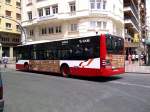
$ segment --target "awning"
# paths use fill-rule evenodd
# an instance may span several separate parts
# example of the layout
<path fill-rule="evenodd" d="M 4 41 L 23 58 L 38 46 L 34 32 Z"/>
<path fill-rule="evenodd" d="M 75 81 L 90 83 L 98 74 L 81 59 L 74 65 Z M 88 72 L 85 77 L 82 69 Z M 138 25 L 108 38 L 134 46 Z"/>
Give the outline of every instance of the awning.
<path fill-rule="evenodd" d="M 126 48 L 133 47 L 131 48 L 135 47 L 133 48 L 139 47 L 139 43 L 134 43 L 128 42 L 124 42 L 124 47 Z"/>

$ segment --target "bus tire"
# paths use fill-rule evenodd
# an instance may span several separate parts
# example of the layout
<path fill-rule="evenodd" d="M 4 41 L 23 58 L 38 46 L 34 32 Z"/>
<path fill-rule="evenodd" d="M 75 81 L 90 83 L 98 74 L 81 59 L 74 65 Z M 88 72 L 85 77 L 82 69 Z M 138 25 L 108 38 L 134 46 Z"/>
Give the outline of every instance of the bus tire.
<path fill-rule="evenodd" d="M 25 71 L 29 71 L 29 64 L 27 63 L 25 63 L 24 66 Z"/>
<path fill-rule="evenodd" d="M 63 64 L 61 67 L 60 71 L 63 77 L 70 77 L 70 70 L 68 65 L 67 64 Z"/>

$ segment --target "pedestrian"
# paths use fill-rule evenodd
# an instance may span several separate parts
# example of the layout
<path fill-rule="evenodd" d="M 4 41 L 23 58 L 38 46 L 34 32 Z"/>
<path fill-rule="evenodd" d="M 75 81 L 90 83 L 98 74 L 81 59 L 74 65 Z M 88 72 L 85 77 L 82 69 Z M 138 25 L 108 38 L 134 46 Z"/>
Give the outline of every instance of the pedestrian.
<path fill-rule="evenodd" d="M 130 53 L 128 56 L 128 61 L 130 65 L 132 61 L 132 57 Z"/>
<path fill-rule="evenodd" d="M 132 63 L 136 62 L 135 61 L 135 54 L 132 54 Z"/>
<path fill-rule="evenodd" d="M 139 59 L 139 55 L 137 53 L 135 56 L 137 63 Z"/>
<path fill-rule="evenodd" d="M 146 55 L 145 53 L 143 57 L 144 63 L 146 66 Z"/>
<path fill-rule="evenodd" d="M 144 61 L 144 57 L 143 53 L 141 53 L 140 58 L 140 65 L 143 65 Z"/>
<path fill-rule="evenodd" d="M 2 56 L 2 61 L 3 63 L 5 68 L 7 68 L 8 58 L 6 55 L 3 57 Z"/>

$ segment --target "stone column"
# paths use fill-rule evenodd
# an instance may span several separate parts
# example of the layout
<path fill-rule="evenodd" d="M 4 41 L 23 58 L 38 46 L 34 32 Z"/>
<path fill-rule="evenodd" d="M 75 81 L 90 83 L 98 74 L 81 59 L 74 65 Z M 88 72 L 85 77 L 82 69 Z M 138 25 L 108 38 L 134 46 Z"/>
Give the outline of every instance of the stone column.
<path fill-rule="evenodd" d="M 13 60 L 13 47 L 10 47 L 9 52 L 10 56 L 10 60 Z"/>

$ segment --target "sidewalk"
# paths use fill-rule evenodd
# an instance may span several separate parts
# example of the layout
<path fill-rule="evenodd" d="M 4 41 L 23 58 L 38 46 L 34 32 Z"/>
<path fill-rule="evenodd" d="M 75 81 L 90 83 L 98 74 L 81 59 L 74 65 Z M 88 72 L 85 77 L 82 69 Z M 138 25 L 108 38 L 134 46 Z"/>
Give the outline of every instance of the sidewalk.
<path fill-rule="evenodd" d="M 7 68 L 12 70 L 16 70 L 16 66 L 15 63 L 9 63 L 8 65 L 7 63 Z M 1 69 L 5 68 L 4 67 L 4 64 L 0 64 Z"/>
<path fill-rule="evenodd" d="M 140 66 L 138 62 L 136 62 L 133 64 L 128 64 L 128 61 L 126 61 L 125 64 L 125 72 L 129 72 L 133 73 L 131 72 L 136 73 L 145 73 L 150 74 L 150 66 Z"/>

